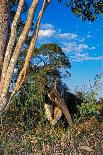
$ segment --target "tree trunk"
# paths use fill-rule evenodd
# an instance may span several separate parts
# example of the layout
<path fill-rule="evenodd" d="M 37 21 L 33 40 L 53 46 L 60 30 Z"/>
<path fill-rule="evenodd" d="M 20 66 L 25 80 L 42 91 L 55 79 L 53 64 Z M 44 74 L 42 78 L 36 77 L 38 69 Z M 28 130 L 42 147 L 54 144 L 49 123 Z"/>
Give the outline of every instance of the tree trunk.
<path fill-rule="evenodd" d="M 10 0 L 0 0 L 0 77 L 1 75 L 2 67 L 4 54 L 6 46 L 8 35 L 8 31 L 9 21 L 10 17 L 9 19 L 10 15 Z"/>
<path fill-rule="evenodd" d="M 4 35 L 2 36 L 3 30 L 4 32 L 3 27 L 0 32 L 2 37 L 1 37 L 1 48 L 2 60 L 3 64 L 2 75 L 0 81 L 0 114 L 2 114 L 5 109 L 6 106 L 7 108 L 10 102 L 7 101 L 7 96 L 13 73 L 17 60 L 19 56 L 24 43 L 26 40 L 31 27 L 32 26 L 33 18 L 35 14 L 36 8 L 38 4 L 41 1 L 37 0 L 33 0 L 29 10 L 28 12 L 28 16 L 23 29 L 14 48 L 13 47 L 15 39 L 15 34 L 17 33 L 17 29 L 16 29 L 21 12 L 24 2 L 24 0 L 20 0 L 19 2 L 17 11 L 15 15 L 13 23 L 11 27 L 11 30 L 10 39 L 8 43 L 7 50 L 5 50 L 5 47 L 6 46 L 2 47 L 4 45 L 6 44 L 8 31 L 7 30 L 8 22 L 7 22 L 5 30 L 6 34 L 4 37 Z M 15 91 L 18 91 L 23 83 L 25 79 L 26 73 L 29 66 L 29 63 L 33 53 L 38 35 L 40 24 L 43 14 L 46 8 L 50 2 L 50 0 L 44 0 L 42 6 L 42 7 L 38 15 L 38 20 L 37 18 L 36 24 L 34 28 L 34 31 L 31 38 L 31 42 L 29 47 L 27 50 L 27 54 L 24 62 L 24 66 L 20 73 L 17 82 L 16 80 L 16 85 L 14 90 L 12 94 L 8 99 L 10 101 L 13 96 L 15 93 Z M 0 0 L 0 3 L 1 11 L 2 13 L 3 7 L 2 9 L 4 3 L 5 5 L 5 10 L 4 14 L 1 13 L 1 16 L 3 19 L 6 11 L 7 13 L 8 8 L 9 4 L 6 2 L 11 2 L 8 0 Z M 4 62 L 3 61 L 3 54 L 5 53 Z M 9 18 L 9 12 L 7 17 Z M 0 21 L 2 21 L 1 18 Z M 5 52 L 3 51 L 6 51 L 6 54 Z M 1 24 L 2 25 L 3 21 Z M 2 3 L 2 7 L 1 6 Z M 5 43 L 4 41 L 5 39 Z M 11 53 L 12 51 L 12 55 Z M 9 22 L 9 19 L 8 20 Z"/>

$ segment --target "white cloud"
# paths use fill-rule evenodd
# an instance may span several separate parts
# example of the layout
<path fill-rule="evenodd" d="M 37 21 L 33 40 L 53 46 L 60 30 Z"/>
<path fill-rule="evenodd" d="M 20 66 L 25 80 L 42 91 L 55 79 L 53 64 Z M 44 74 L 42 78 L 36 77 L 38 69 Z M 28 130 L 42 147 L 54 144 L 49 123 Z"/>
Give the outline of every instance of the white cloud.
<path fill-rule="evenodd" d="M 78 35 L 74 33 L 60 33 L 62 34 L 58 34 L 59 39 L 60 38 L 67 39 L 74 39 L 78 37 Z"/>
<path fill-rule="evenodd" d="M 87 38 L 92 38 L 92 36 L 93 35 L 89 34 L 88 33 Z"/>
<path fill-rule="evenodd" d="M 72 56 L 70 56 L 71 61 L 81 61 L 85 60 L 88 56 L 88 54 L 86 53 L 76 53 Z"/>
<path fill-rule="evenodd" d="M 88 31 L 87 36 L 83 37 L 80 36 L 75 33 L 68 33 L 70 32 L 66 33 L 67 32 L 63 33 L 62 34 L 62 30 L 61 29 L 57 29 L 52 25 L 47 23 L 45 24 L 41 24 L 41 26 L 39 32 L 38 38 L 39 44 L 51 42 L 49 41 L 53 41 L 59 43 L 59 44 L 62 48 L 64 52 L 68 52 L 69 56 L 69 57 L 71 60 L 72 61 L 79 61 L 96 60 L 103 60 L 103 56 L 94 57 L 90 56 L 92 55 L 90 51 L 90 55 L 89 52 L 90 50 L 94 50 L 97 48 L 94 46 L 90 47 L 86 42 L 87 37 L 88 38 L 92 38 L 93 40 L 93 36 Z"/>
<path fill-rule="evenodd" d="M 63 39 L 72 40 L 77 38 L 79 36 L 77 34 L 73 33 L 61 33 L 61 29 L 57 29 L 51 24 L 45 23 L 47 24 L 41 24 L 39 32 L 39 39 L 41 39 L 45 37 L 46 38 L 50 37 L 48 38 L 53 37 L 55 40 L 55 38 L 58 39 Z"/>
<path fill-rule="evenodd" d="M 49 38 L 53 36 L 55 32 L 55 30 L 48 29 L 46 30 L 39 30 L 38 38 L 40 39 L 45 38 Z"/>
<path fill-rule="evenodd" d="M 89 55 L 86 53 L 78 53 L 77 56 L 80 57 L 87 57 Z"/>
<path fill-rule="evenodd" d="M 88 57 L 88 60 L 103 60 L 103 56 L 99 56 L 97 57 Z"/>
<path fill-rule="evenodd" d="M 85 49 L 88 49 L 88 45 L 84 43 L 82 44 L 78 44 L 77 48 L 79 52 L 80 51 L 81 51 Z"/>
<path fill-rule="evenodd" d="M 47 24 L 41 24 L 40 29 L 47 29 L 45 30 L 50 29 L 52 30 L 55 29 L 53 25 L 51 24 L 45 23 Z"/>
<path fill-rule="evenodd" d="M 97 48 L 94 46 L 89 48 L 91 50 L 95 50 Z"/>
<path fill-rule="evenodd" d="M 56 31 L 54 26 L 50 24 L 46 23 L 47 24 L 41 24 L 38 36 L 38 39 L 48 38 L 53 37 Z"/>
<path fill-rule="evenodd" d="M 93 57 L 88 56 L 87 52 L 86 54 L 81 54 L 75 55 L 70 57 L 71 61 L 82 61 L 95 60 L 93 61 L 99 60 L 103 60 L 103 56 Z"/>
<path fill-rule="evenodd" d="M 65 43 L 64 41 L 63 45 L 64 44 L 63 50 L 66 52 L 81 52 L 81 51 L 89 48 L 87 44 L 83 43 L 82 44 L 74 42 Z"/>

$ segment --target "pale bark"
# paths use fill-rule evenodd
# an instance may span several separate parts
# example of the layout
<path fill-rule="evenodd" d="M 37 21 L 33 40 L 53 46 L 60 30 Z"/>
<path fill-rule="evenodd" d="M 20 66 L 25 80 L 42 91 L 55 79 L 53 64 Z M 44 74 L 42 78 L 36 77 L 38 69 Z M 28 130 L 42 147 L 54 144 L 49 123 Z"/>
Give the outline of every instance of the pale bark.
<path fill-rule="evenodd" d="M 2 71 L 0 85 L 0 92 L 1 94 L 3 84 L 5 77 L 5 76 L 10 59 L 11 55 L 11 54 L 13 50 L 14 46 L 17 36 L 17 28 L 18 22 L 20 18 L 20 16 L 24 3 L 25 0 L 20 0 L 18 6 L 18 8 L 15 15 L 13 22 L 11 26 L 11 31 L 10 36 L 7 47 L 5 54 L 5 57 L 4 58 Z"/>
<path fill-rule="evenodd" d="M 37 21 L 35 30 L 32 36 L 31 42 L 29 47 L 27 51 L 27 53 L 24 64 L 23 68 L 20 73 L 16 83 L 16 85 L 12 94 L 11 97 L 15 94 L 15 92 L 19 90 L 25 79 L 26 75 L 29 65 L 30 60 L 32 56 L 33 52 L 35 52 L 35 46 L 38 35 L 40 25 L 43 14 L 46 8 L 50 2 L 51 1 L 44 0 L 41 11 L 40 12 L 38 16 L 38 20 Z"/>
<path fill-rule="evenodd" d="M 11 59 L 9 54 L 9 56 L 10 60 L 10 62 L 8 61 L 9 59 L 7 59 L 5 58 L 7 64 L 6 69 L 5 76 L 2 83 L 2 87 L 0 97 L 0 113 L 2 113 L 7 105 L 10 105 L 6 102 L 3 102 L 3 100 L 5 100 L 12 77 L 13 71 L 17 60 L 19 56 L 23 45 L 26 39 L 32 24 L 34 15 L 36 10 L 36 8 L 38 4 L 39 0 L 33 0 L 32 4 L 31 5 L 29 10 L 28 17 L 23 30 L 16 44 L 15 48 L 11 57 Z M 29 62 L 32 55 L 33 51 L 34 50 L 37 38 L 41 20 L 44 12 L 46 8 L 50 1 L 51 0 L 44 0 L 41 11 L 40 11 L 37 22 L 34 33 L 33 33 L 30 45 L 27 51 L 27 54 L 23 69 L 21 71 L 17 81 L 16 86 L 12 94 L 12 95 L 20 88 L 24 81 L 27 70 L 29 66 Z M 12 44 L 10 47 L 10 52 L 12 49 Z M 11 36 L 15 37 L 13 33 Z M 9 64 L 7 63 L 9 62 Z M 17 25 L 17 22 L 16 23 Z"/>
<path fill-rule="evenodd" d="M 20 17 L 21 12 L 24 4 L 25 0 L 20 0 L 18 6 L 18 8 L 15 15 L 13 22 L 11 26 L 11 30 L 10 37 L 7 47 L 5 54 L 5 56 L 3 64 L 2 73 L 1 78 L 3 82 L 3 79 L 5 76 L 7 70 L 8 64 L 10 60 L 11 54 L 13 50 L 14 46 L 17 36 L 17 27 Z"/>
<path fill-rule="evenodd" d="M 35 13 L 38 2 L 38 0 L 34 1 L 36 0 L 33 0 L 33 1 L 29 10 L 28 17 L 23 30 L 18 40 L 14 51 L 10 60 L 10 62 L 8 66 L 7 71 L 2 83 L 2 88 L 1 95 L 2 93 L 4 97 L 6 93 L 7 93 L 9 85 L 11 81 L 14 68 L 17 60 L 22 48 L 23 44 L 24 43 L 26 39 L 32 24 L 34 16 L 34 12 Z"/>
<path fill-rule="evenodd" d="M 0 0 L 0 78 L 1 76 L 2 66 L 3 62 L 3 58 L 6 46 L 8 35 L 8 30 L 10 15 L 10 1 L 8 0 Z"/>

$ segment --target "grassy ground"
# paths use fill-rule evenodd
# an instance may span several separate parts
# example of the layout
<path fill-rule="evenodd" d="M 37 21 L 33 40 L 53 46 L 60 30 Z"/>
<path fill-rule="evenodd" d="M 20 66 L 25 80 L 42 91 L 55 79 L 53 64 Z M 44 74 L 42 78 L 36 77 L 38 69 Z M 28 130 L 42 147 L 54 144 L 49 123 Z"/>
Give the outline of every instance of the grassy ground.
<path fill-rule="evenodd" d="M 43 143 L 42 147 L 38 149 L 36 145 L 35 145 L 31 154 L 32 155 L 39 154 L 50 155 L 54 154 L 52 155 L 103 155 L 103 123 L 99 123 L 94 117 L 90 119 L 88 119 L 78 124 L 75 124 L 71 130 L 69 129 L 61 134 L 61 137 L 53 140 L 51 144 L 47 144 Z M 57 135 L 59 132 L 58 130 L 58 132 Z M 48 136 L 50 136 L 49 134 Z"/>
<path fill-rule="evenodd" d="M 22 124 L 19 123 L 21 122 L 16 122 L 12 120 L 8 117 L 8 119 L 2 122 L 1 131 L 1 151 L 0 155 L 103 155 L 103 121 L 99 121 L 97 118 L 93 117 L 80 121 L 79 122 L 74 124 L 74 125 L 71 129 L 68 127 L 63 129 L 62 124 L 55 128 L 51 128 L 48 123 L 42 123 L 38 121 L 38 124 L 35 125 L 31 128 L 24 128 Z"/>

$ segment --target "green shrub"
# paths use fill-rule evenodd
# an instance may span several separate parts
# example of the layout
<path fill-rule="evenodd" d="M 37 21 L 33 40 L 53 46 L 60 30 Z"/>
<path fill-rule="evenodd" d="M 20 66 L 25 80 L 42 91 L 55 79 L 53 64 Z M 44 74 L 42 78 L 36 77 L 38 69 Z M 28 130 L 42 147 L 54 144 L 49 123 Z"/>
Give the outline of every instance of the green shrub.
<path fill-rule="evenodd" d="M 97 107 L 96 102 L 97 104 L 96 97 L 97 93 L 96 92 L 93 88 L 89 88 L 89 90 L 82 92 L 82 94 L 81 98 L 82 102 L 80 106 L 79 104 L 77 107 L 79 112 L 80 118 L 88 117 L 97 115 L 98 113 L 99 115 L 99 110 L 97 110 Z"/>
<path fill-rule="evenodd" d="M 42 86 L 40 90 L 39 88 L 41 87 L 36 87 L 38 86 L 34 83 L 26 83 L 21 89 L 17 95 L 13 98 L 12 103 L 9 108 L 7 112 L 5 113 L 3 117 L 4 121 L 8 122 L 10 121 L 11 123 L 15 123 L 20 127 L 25 129 L 23 130 L 27 130 L 32 129 L 32 128 L 37 126 L 40 121 L 41 123 L 45 122 L 44 109 L 43 105 L 44 103 L 44 90 L 42 90 Z"/>

